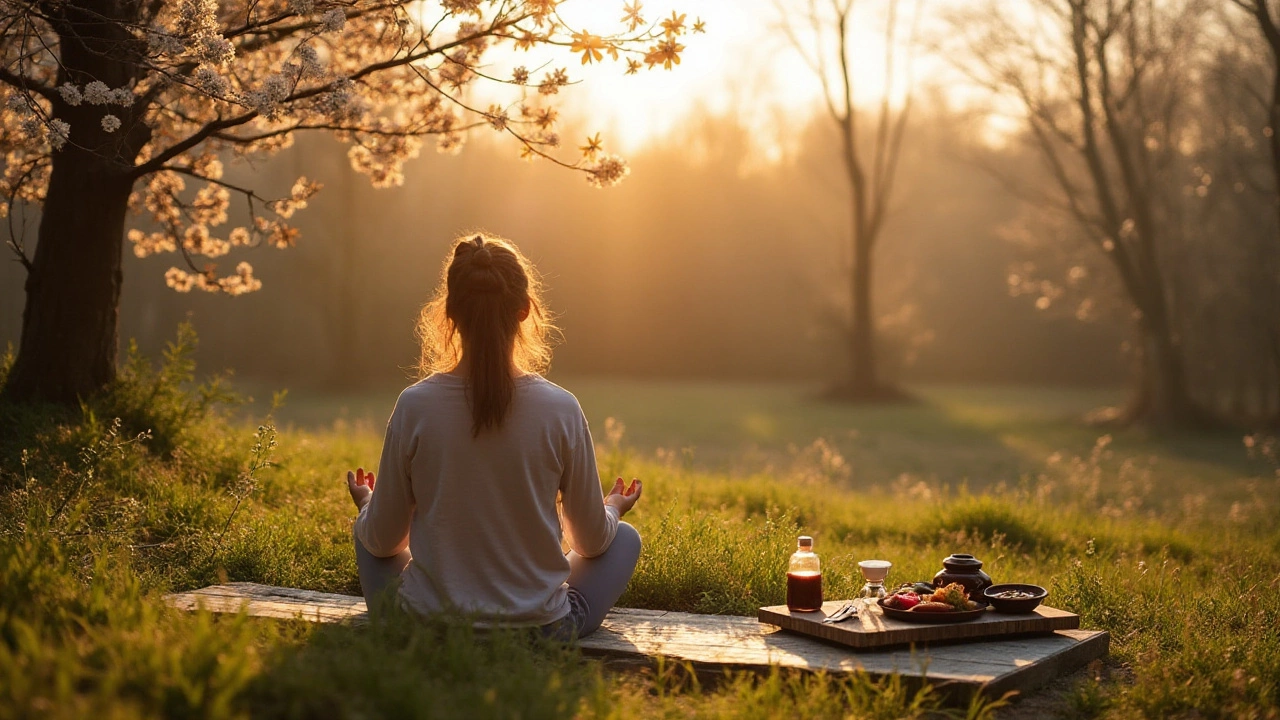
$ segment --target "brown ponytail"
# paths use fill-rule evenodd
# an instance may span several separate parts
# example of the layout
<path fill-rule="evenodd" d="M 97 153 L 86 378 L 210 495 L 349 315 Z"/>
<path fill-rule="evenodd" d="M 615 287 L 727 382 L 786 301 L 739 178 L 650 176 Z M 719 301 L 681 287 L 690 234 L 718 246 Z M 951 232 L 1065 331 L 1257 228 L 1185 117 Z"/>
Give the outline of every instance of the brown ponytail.
<path fill-rule="evenodd" d="M 435 298 L 423 308 L 417 328 L 421 343 L 421 373 L 453 371 L 462 362 L 466 362 L 468 400 L 471 406 L 473 436 L 478 436 L 482 430 L 500 427 L 512 402 L 515 387 L 511 372 L 539 373 L 545 371 L 551 359 L 550 336 L 556 329 L 541 307 L 539 282 L 531 265 L 511 243 L 499 238 L 478 234 L 458 239 L 445 264 L 441 285 Z"/>

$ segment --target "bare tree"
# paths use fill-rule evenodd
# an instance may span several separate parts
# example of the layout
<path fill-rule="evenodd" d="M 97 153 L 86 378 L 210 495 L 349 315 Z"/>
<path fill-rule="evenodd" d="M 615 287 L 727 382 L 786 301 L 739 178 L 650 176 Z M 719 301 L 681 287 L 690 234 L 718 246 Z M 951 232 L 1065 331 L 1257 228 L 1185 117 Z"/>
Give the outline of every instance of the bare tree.
<path fill-rule="evenodd" d="M 874 252 L 889 211 L 903 138 L 911 108 L 910 56 L 906 60 L 907 89 L 900 108 L 894 108 L 893 91 L 904 69 L 899 65 L 902 40 L 899 30 L 899 0 L 886 0 L 884 36 L 885 47 L 883 92 L 870 109 L 860 108 L 852 63 L 853 0 L 833 0 L 821 7 L 817 0 L 809 0 L 802 6 L 792 6 L 781 0 L 775 0 L 786 36 L 821 83 L 826 110 L 839 133 L 841 157 L 850 192 L 852 264 L 849 271 L 850 322 L 847 331 L 850 362 L 847 375 L 837 389 L 839 396 L 856 401 L 895 398 L 899 392 L 884 385 L 877 370 L 875 317 L 873 311 Z M 915 27 L 921 12 L 918 2 L 906 47 L 909 54 L 915 46 Z"/>
<path fill-rule="evenodd" d="M 1277 218 L 1280 219 L 1280 21 L 1278 17 L 1280 10 L 1269 0 L 1230 0 L 1233 4 L 1244 10 L 1255 24 L 1269 51 L 1268 90 L 1264 100 L 1267 111 L 1267 123 L 1263 133 L 1269 138 L 1270 159 L 1274 183 L 1272 200 Z M 1276 373 L 1280 374 L 1280 309 L 1273 302 L 1264 312 L 1262 323 L 1270 339 L 1270 358 Z M 1276 298 L 1275 284 L 1280 284 L 1280 277 L 1276 277 L 1273 270 L 1270 288 L 1265 297 Z M 1272 419 L 1272 424 L 1280 424 L 1280 409 Z"/>
<path fill-rule="evenodd" d="M 1139 383 L 1126 417 L 1162 425 L 1192 425 L 1204 419 L 1189 390 L 1178 309 L 1179 298 L 1171 278 L 1176 260 L 1169 256 L 1180 228 L 1176 223 L 1181 181 L 1176 175 L 1188 144 L 1194 144 L 1194 124 L 1187 101 L 1198 78 L 1196 65 L 1206 7 L 1202 0 L 1143 1 L 1137 0 L 1034 0 L 1026 4 L 988 2 L 951 16 L 951 24 L 964 47 L 956 61 L 971 78 L 1017 108 L 1057 190 L 1054 197 L 1040 206 L 1065 214 L 1109 262 L 1133 308 L 1138 331 Z"/>
<path fill-rule="evenodd" d="M 223 275 L 208 261 L 248 245 L 292 246 L 298 233 L 287 221 L 320 188 L 301 177 L 286 198 L 271 199 L 222 178 L 223 160 L 267 154 L 289 145 L 296 131 L 330 131 L 349 145 L 352 165 L 379 186 L 399 184 L 401 166 L 432 135 L 442 151 L 456 151 L 468 129 L 487 126 L 514 137 L 525 156 L 541 157 L 580 171 L 596 185 L 614 184 L 628 172 L 620 158 L 602 153 L 598 137 L 572 159 L 559 158 L 553 97 L 571 81 L 566 69 L 552 66 L 557 47 L 581 54 L 581 63 L 616 61 L 628 71 L 678 64 L 687 23 L 681 14 L 649 26 L 640 15 L 640 2 L 627 3 L 617 32 L 597 34 L 565 24 L 554 0 L 443 0 L 439 5 L 389 0 L 107 0 L 13 0 L 0 4 L 0 148 L 5 166 L 0 191 L 4 212 L 40 207 L 40 222 L 34 254 L 24 246 L 21 230 L 11 233 L 13 250 L 28 272 L 20 351 L 4 392 L 13 398 L 72 402 L 108 384 L 115 375 L 117 321 L 126 220 L 130 211 L 149 215 L 149 231 L 134 227 L 127 236 L 136 255 L 175 252 L 182 260 L 165 275 L 172 288 L 240 294 L 261 286 L 246 262 Z M 466 90 L 479 82 L 507 92 L 507 102 L 479 107 Z M 218 238 L 233 196 L 243 201 L 251 221 Z M 493 61 L 492 48 L 503 45 L 534 53 L 530 67 Z M 187 181 L 200 187 L 188 194 Z"/>
<path fill-rule="evenodd" d="M 1229 0 L 1235 5 L 1247 12 L 1252 19 L 1270 51 L 1271 57 L 1271 65 L 1269 69 L 1269 95 L 1267 99 L 1268 119 L 1266 134 L 1268 138 L 1277 194 L 1276 211 L 1280 216 L 1280 27 L 1277 23 L 1277 9 L 1273 8 L 1270 0 Z"/>

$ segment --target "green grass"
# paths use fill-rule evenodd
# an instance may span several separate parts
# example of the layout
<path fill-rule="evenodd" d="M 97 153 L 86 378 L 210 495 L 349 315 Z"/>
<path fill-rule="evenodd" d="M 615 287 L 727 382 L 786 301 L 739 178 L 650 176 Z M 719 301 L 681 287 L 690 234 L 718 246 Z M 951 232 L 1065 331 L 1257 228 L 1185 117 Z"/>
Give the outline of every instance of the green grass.
<path fill-rule="evenodd" d="M 1276 717 L 1280 693 L 1280 475 L 1260 444 L 1250 456 L 1238 435 L 1167 438 L 1127 430 L 1107 436 L 1077 420 L 1089 408 L 1118 399 L 1114 393 L 1012 388 L 923 388 L 915 405 L 856 409 L 819 402 L 807 388 L 560 379 L 585 405 L 596 436 L 602 473 L 643 477 L 646 497 L 629 518 L 643 533 L 646 549 L 622 605 L 737 615 L 783 601 L 783 570 L 797 533 L 815 535 L 832 596 L 853 592 L 856 560 L 874 556 L 894 561 L 892 579 L 927 579 L 949 552 L 974 552 L 996 579 L 1036 582 L 1049 587 L 1053 604 L 1082 614 L 1085 625 L 1112 632 L 1112 657 L 1071 682 L 1054 705 L 1064 717 Z M 228 579 L 350 593 L 358 592 L 350 535 L 351 509 L 340 471 L 375 461 L 394 392 L 340 398 L 296 397 L 277 412 L 283 430 L 237 420 L 246 413 L 217 382 L 192 390 L 188 334 L 158 369 L 134 359 L 113 391 L 75 411 L 0 405 L 0 660 L 0 718 L 17 717 L 716 717 L 990 717 L 995 707 L 946 709 L 932 692 L 911 690 L 899 681 L 783 673 L 730 675 L 710 683 L 677 665 L 617 674 L 567 649 L 518 634 L 477 636 L 466 627 L 417 623 L 396 613 L 368 629 L 180 613 L 164 608 L 159 595 Z"/>

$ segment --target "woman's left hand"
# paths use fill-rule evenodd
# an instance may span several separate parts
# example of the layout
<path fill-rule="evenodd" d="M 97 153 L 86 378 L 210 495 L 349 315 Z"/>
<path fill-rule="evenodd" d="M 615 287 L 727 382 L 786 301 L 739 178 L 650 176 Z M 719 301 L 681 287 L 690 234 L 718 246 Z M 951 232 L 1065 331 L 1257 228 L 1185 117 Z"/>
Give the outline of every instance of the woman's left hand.
<path fill-rule="evenodd" d="M 376 479 L 374 472 L 366 472 L 362 467 L 353 472 L 348 470 L 347 477 L 348 489 L 358 510 L 368 504 L 375 488 Z"/>

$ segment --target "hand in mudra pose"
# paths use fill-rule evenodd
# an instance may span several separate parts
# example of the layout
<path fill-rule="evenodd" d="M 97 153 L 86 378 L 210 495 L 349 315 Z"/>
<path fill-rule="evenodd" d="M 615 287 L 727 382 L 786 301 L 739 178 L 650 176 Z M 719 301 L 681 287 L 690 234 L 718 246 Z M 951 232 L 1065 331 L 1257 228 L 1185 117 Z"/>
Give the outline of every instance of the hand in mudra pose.
<path fill-rule="evenodd" d="M 617 509 L 620 517 L 626 514 L 636 503 L 642 494 L 642 482 L 634 477 L 629 486 L 625 486 L 623 478 L 617 477 L 612 489 L 604 499 L 604 503 Z"/>
<path fill-rule="evenodd" d="M 358 510 L 363 508 L 370 500 L 375 487 L 376 479 L 374 472 L 366 472 L 362 467 L 353 472 L 348 470 L 347 477 L 348 489 Z"/>

